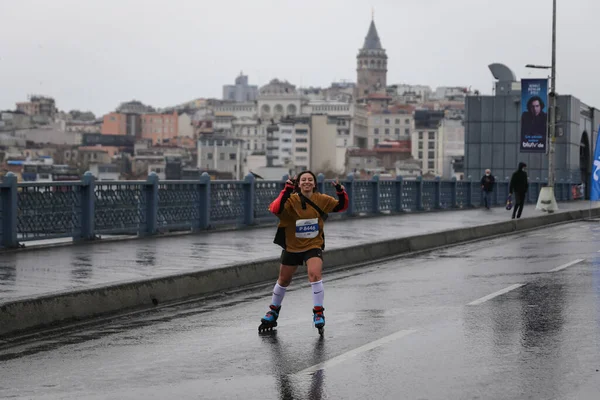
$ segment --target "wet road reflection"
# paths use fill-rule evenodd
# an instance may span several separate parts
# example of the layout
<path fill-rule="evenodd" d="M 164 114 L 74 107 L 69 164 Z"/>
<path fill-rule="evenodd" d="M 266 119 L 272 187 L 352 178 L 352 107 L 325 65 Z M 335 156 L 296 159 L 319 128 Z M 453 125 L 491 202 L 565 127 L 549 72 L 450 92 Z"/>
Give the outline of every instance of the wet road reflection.
<path fill-rule="evenodd" d="M 579 223 L 558 228 L 572 240 L 552 256 L 545 254 L 547 235 L 556 235 L 555 229 L 479 242 L 370 266 L 324 274 L 327 324 L 324 339 L 320 339 L 311 323 L 311 297 L 305 277 L 295 279 L 286 297 L 276 333 L 258 335 L 257 328 L 271 294 L 272 284 L 251 291 L 162 308 L 144 314 L 127 316 L 92 327 L 67 332 L 18 345 L 0 344 L 0 397 L 36 399 L 183 398 L 342 399 L 464 399 L 591 398 L 600 369 L 600 265 L 597 240 Z M 468 303 L 516 284 L 524 285 L 472 307 Z M 412 333 L 360 352 L 355 351 L 409 329 Z M 577 258 L 586 260 L 558 272 L 548 272 Z M 315 373 L 301 373 L 312 367 L 321 368 Z M 533 263 L 528 252 L 540 255 Z M 84 256 L 78 263 L 89 263 Z"/>

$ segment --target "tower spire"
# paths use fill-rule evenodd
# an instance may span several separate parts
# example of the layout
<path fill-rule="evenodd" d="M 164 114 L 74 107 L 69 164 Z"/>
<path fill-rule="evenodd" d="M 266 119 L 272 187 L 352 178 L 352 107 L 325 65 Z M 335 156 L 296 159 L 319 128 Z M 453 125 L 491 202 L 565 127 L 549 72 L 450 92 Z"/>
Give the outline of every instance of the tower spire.
<path fill-rule="evenodd" d="M 372 21 L 374 21 L 374 7 L 372 7 Z"/>

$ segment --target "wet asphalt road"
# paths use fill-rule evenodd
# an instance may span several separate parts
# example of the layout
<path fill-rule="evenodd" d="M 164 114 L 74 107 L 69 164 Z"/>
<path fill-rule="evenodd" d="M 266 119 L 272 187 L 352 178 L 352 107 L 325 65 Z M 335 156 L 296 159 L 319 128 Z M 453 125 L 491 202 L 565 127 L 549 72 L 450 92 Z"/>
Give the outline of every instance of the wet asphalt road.
<path fill-rule="evenodd" d="M 142 279 L 206 269 L 279 256 L 280 248 L 272 243 L 276 227 L 272 226 L 264 228 L 234 231 L 226 231 L 169 237 L 154 237 L 145 239 L 98 243 L 10 253 L 0 253 L 0 304 L 5 301 L 66 290 L 73 290 L 98 285 Z M 395 215 L 376 218 L 329 221 L 326 226 L 326 249 L 341 248 L 361 244 L 446 230 L 487 224 L 508 220 L 511 214 L 503 208 L 496 208 L 491 210 L 475 209 Z M 578 202 L 560 203 L 560 212 L 588 208 L 590 203 Z M 543 215 L 532 205 L 527 205 L 523 215 L 524 218 Z"/>
<path fill-rule="evenodd" d="M 464 245 L 362 268 L 324 274 L 327 327 L 321 340 L 311 324 L 311 295 L 305 277 L 298 277 L 285 297 L 277 333 L 258 335 L 257 326 L 269 303 L 271 286 L 201 302 L 169 307 L 152 313 L 128 317 L 45 340 L 0 350 L 0 398 L 37 399 L 474 399 L 598 399 L 600 392 L 600 223 L 578 222 L 519 235 Z"/>

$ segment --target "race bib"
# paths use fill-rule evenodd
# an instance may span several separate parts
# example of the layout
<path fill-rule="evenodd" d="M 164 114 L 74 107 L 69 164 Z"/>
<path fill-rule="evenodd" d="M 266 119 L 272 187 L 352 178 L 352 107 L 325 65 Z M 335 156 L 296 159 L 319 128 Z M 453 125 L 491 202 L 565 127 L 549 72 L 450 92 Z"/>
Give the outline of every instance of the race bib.
<path fill-rule="evenodd" d="M 296 237 L 303 239 L 308 239 L 317 237 L 319 230 L 318 217 L 313 219 L 302 219 L 296 221 Z"/>

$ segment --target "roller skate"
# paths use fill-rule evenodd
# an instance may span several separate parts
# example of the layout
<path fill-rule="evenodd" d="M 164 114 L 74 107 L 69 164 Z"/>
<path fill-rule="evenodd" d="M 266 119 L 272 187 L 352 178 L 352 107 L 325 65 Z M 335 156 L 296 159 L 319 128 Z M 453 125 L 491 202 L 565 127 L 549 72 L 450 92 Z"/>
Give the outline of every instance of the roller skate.
<path fill-rule="evenodd" d="M 272 304 L 268 307 L 271 308 L 267 312 L 265 316 L 261 319 L 261 323 L 258 329 L 259 333 L 273 330 L 273 328 L 277 326 L 277 321 L 281 307 L 282 306 L 276 306 Z"/>
<path fill-rule="evenodd" d="M 323 313 L 324 309 L 322 306 L 315 306 L 313 309 L 313 319 L 315 327 L 316 328 L 318 329 L 318 333 L 321 335 L 324 335 L 325 318 Z"/>

